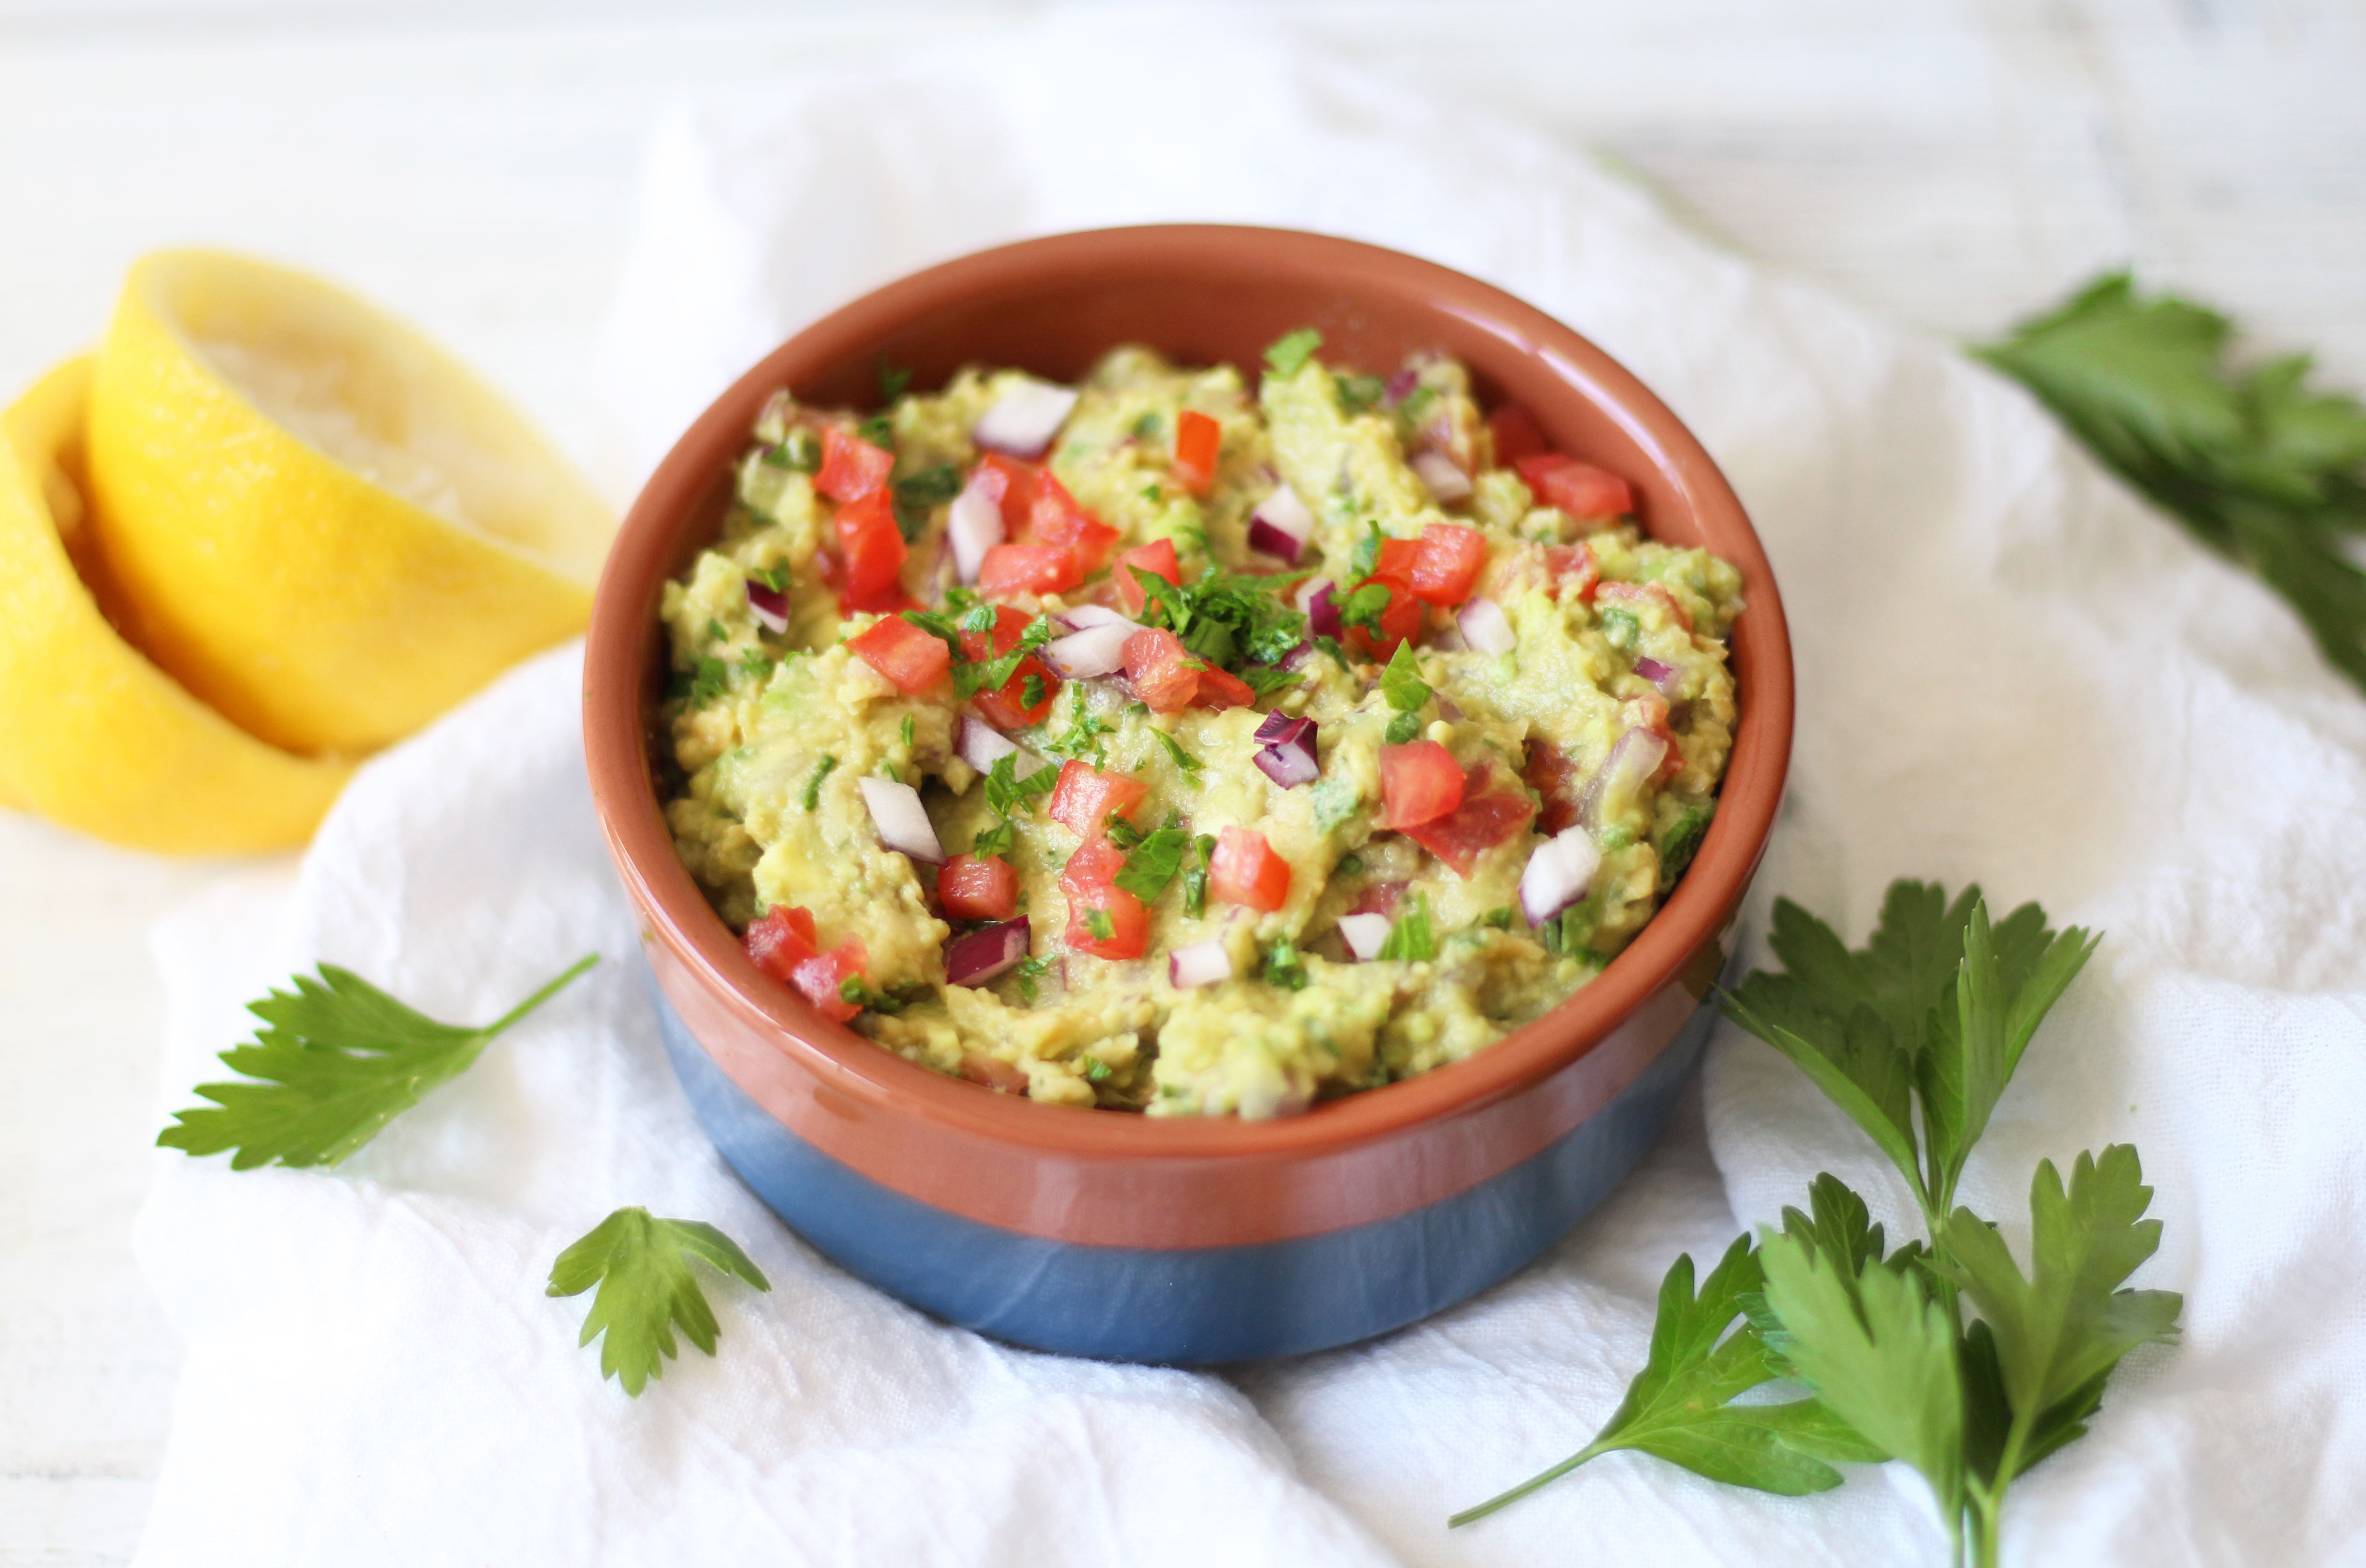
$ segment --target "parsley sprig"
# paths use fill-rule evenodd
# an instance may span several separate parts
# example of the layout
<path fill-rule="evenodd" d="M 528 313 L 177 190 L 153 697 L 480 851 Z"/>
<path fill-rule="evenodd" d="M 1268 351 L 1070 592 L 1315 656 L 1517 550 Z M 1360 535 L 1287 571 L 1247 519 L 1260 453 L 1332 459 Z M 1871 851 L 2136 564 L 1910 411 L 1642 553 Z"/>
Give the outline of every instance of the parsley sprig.
<path fill-rule="evenodd" d="M 1888 1250 L 1863 1200 L 1828 1173 L 1810 1184 L 1808 1210 L 1785 1209 L 1781 1230 L 1737 1238 L 1696 1293 L 1691 1258 L 1680 1257 L 1663 1283 L 1646 1364 L 1594 1440 L 1558 1466 L 1449 1521 L 1467 1524 L 1608 1451 L 1637 1449 L 1721 1482 L 1786 1495 L 1840 1485 L 1836 1462 L 1901 1459 L 1925 1478 L 1949 1531 L 1953 1561 L 1995 1564 L 2002 1507 L 2012 1480 L 2087 1429 L 2111 1371 L 2132 1348 L 2174 1337 L 2182 1300 L 2174 1292 L 2123 1288 L 2159 1243 L 2135 1150 L 2124 1145 L 2077 1156 L 2067 1183 L 2049 1159 L 2033 1175 L 2031 1267 L 2025 1274 L 1993 1224 L 1952 1201 L 1964 1166 L 2040 1021 L 2093 951 L 2096 940 L 2076 927 L 2055 933 L 2034 904 L 1991 926 L 1977 887 L 1950 900 L 1937 885 L 1894 884 L 1871 942 L 1856 951 L 1797 905 L 1777 901 L 1772 944 L 1786 971 L 1753 974 L 1724 1003 L 1729 1016 L 1786 1055 L 1872 1138 L 1908 1179 L 1931 1239 Z M 1808 1399 L 1737 1405 L 1735 1398 L 1781 1377 L 1806 1385 Z"/>
<path fill-rule="evenodd" d="M 719 1339 L 719 1325 L 690 1264 L 694 1258 L 763 1292 L 772 1289 L 766 1278 L 736 1243 L 710 1223 L 657 1218 L 643 1207 L 619 1208 L 559 1255 L 550 1269 L 546 1295 L 566 1298 L 598 1286 L 578 1343 L 581 1346 L 604 1334 L 601 1356 L 603 1378 L 616 1377 L 627 1393 L 637 1398 L 650 1379 L 661 1376 L 663 1360 L 679 1355 L 674 1328 L 711 1357 Z"/>
<path fill-rule="evenodd" d="M 2307 356 L 2280 357 L 2244 371 L 2228 361 L 2233 322 L 2215 310 L 2174 296 L 2141 297 L 2125 272 L 2100 277 L 2056 310 L 2022 324 L 2008 337 L 1976 352 L 2030 388 L 2093 454 L 2214 550 L 2254 571 L 2293 605 L 2328 661 L 2366 691 L 2366 574 L 2344 546 L 2366 532 L 2366 407 L 2354 398 L 2309 385 Z"/>
<path fill-rule="evenodd" d="M 474 1029 L 434 1021 L 347 969 L 322 963 L 316 978 L 296 975 L 293 993 L 276 989 L 246 1009 L 265 1023 L 254 1041 L 220 1053 L 220 1060 L 242 1080 L 198 1085 L 196 1092 L 213 1105 L 179 1111 L 156 1144 L 202 1156 L 231 1150 L 233 1170 L 276 1163 L 296 1168 L 339 1164 L 372 1139 L 395 1117 L 470 1066 L 491 1042 L 599 962 L 589 954 L 490 1024 Z"/>
<path fill-rule="evenodd" d="M 1383 738 L 1391 744 L 1403 744 L 1416 739 L 1422 728 L 1420 711 L 1429 701 L 1433 691 L 1420 674 L 1418 662 L 1409 640 L 1399 643 L 1379 682 L 1380 692 L 1393 713 Z"/>
<path fill-rule="evenodd" d="M 1279 597 L 1295 584 L 1296 578 L 1226 572 L 1211 563 L 1196 581 L 1179 585 L 1138 567 L 1127 566 L 1146 597 L 1139 619 L 1146 626 L 1172 630 L 1189 652 L 1219 667 L 1239 670 L 1263 694 L 1289 684 L 1298 677 L 1271 668 L 1297 649 L 1304 637 L 1307 617 Z"/>

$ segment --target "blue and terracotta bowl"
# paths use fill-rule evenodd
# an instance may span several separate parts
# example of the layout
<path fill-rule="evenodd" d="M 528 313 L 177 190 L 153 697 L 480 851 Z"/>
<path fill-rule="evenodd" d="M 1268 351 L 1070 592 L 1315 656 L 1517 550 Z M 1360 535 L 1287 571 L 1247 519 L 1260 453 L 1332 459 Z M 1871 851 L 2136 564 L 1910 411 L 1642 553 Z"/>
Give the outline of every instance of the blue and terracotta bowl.
<path fill-rule="evenodd" d="M 738 1173 L 800 1235 L 854 1273 L 941 1317 L 1021 1345 L 1101 1358 L 1170 1363 L 1226 1362 L 1338 1347 L 1415 1321 L 1483 1289 L 1534 1258 L 1609 1192 L 1651 1142 L 1696 1059 L 1711 1019 L 1703 999 L 1728 960 L 1737 912 L 1764 846 L 1784 784 L 1793 720 L 1792 669 L 1783 611 L 1764 554 L 1735 496 L 1696 440 L 1639 381 L 1578 333 L 1499 290 L 1436 265 L 1359 243 L 1298 232 L 1220 226 L 1157 226 L 1061 235 L 986 251 L 924 271 L 844 307 L 783 344 L 711 406 L 666 457 L 626 517 L 598 590 L 585 662 L 585 727 L 590 778 L 611 852 L 638 914 L 673 1063 L 707 1132 Z M 967 362 L 1010 365 L 1071 381 L 1111 344 L 1144 341 L 1184 362 L 1254 365 L 1268 342 L 1312 323 L 1338 362 L 1386 368 L 1414 349 L 1445 349 L 1470 366 L 1484 407 L 1514 400 L 1533 410 L 1554 446 L 1629 478 L 1653 537 L 1706 547 L 1740 568 L 1748 598 L 1731 637 L 1741 718 L 1718 812 L 1693 865 L 1655 919 L 1603 974 L 1560 1008 L 1466 1061 L 1275 1121 L 1158 1119 L 1035 1104 L 921 1069 L 825 1019 L 756 969 L 678 860 L 661 818 L 652 761 L 666 655 L 657 612 L 661 586 L 717 536 L 732 466 L 769 391 L 784 385 L 813 402 L 867 404 L 884 355 L 930 387 Z"/>

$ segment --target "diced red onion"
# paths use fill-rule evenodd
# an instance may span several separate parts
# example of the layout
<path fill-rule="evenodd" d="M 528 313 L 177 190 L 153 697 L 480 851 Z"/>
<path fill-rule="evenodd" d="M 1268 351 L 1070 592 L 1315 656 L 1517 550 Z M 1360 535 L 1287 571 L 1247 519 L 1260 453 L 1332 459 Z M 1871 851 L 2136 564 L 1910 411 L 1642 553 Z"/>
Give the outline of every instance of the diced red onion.
<path fill-rule="evenodd" d="M 760 624 L 777 634 L 788 629 L 788 601 L 785 593 L 750 579 L 746 581 L 747 600 L 751 612 Z"/>
<path fill-rule="evenodd" d="M 1286 483 L 1268 494 L 1251 513 L 1247 536 L 1248 547 L 1296 565 L 1315 521 L 1311 512 Z"/>
<path fill-rule="evenodd" d="M 1678 701 L 1682 684 L 1682 674 L 1670 666 L 1649 657 L 1639 657 L 1634 663 L 1634 672 L 1651 682 L 1671 703 Z"/>
<path fill-rule="evenodd" d="M 963 760 L 982 773 L 990 771 L 996 761 L 1020 751 L 1020 748 L 986 723 L 965 713 L 960 716 L 956 750 Z"/>
<path fill-rule="evenodd" d="M 929 864 L 942 864 L 945 858 L 917 790 L 908 784 L 874 776 L 863 776 L 858 782 L 882 842 L 889 848 Z"/>
<path fill-rule="evenodd" d="M 1350 914 L 1376 914 L 1392 918 L 1395 908 L 1410 884 L 1403 879 L 1368 883 L 1346 912 Z"/>
<path fill-rule="evenodd" d="M 981 464 L 955 499 L 950 510 L 947 536 L 954 551 L 958 570 L 964 584 L 976 582 L 986 550 L 1004 542 L 1006 534 L 998 494 L 986 488 L 997 482 L 990 470 Z"/>
<path fill-rule="evenodd" d="M 1440 718 L 1448 723 L 1460 723 L 1466 717 L 1465 714 L 1452 699 L 1442 693 L 1436 693 L 1436 698 Z"/>
<path fill-rule="evenodd" d="M 1523 912 L 1531 927 L 1538 925 L 1584 897 L 1601 861 L 1601 852 L 1587 828 L 1571 827 L 1538 847 L 1533 853 L 1518 885 Z"/>
<path fill-rule="evenodd" d="M 1598 825 L 1601 802 L 1615 784 L 1628 793 L 1657 772 L 1666 757 L 1666 740 L 1648 729 L 1631 728 L 1620 736 L 1602 767 L 1582 792 L 1576 807 L 1580 823 L 1588 829 Z"/>
<path fill-rule="evenodd" d="M 1336 637 L 1343 629 L 1331 580 L 1317 578 L 1301 586 L 1296 596 L 1298 606 L 1309 618 L 1310 636 Z"/>
<path fill-rule="evenodd" d="M 1504 611 L 1492 600 L 1478 596 L 1467 602 L 1457 611 L 1456 620 L 1464 640 L 1471 649 L 1488 657 L 1499 657 L 1511 652 L 1517 647 L 1517 637 Z"/>
<path fill-rule="evenodd" d="M 1170 950 L 1170 983 L 1177 989 L 1193 988 L 1229 979 L 1234 972 L 1229 953 L 1221 940 L 1210 940 Z"/>
<path fill-rule="evenodd" d="M 1128 618 L 1116 610 L 1105 605 L 1087 604 L 1059 613 L 1056 618 L 1072 630 L 1078 631 L 1103 626 L 1123 626 L 1132 632 L 1144 629 L 1140 624 Z"/>
<path fill-rule="evenodd" d="M 1338 929 L 1348 948 L 1358 961 L 1370 962 L 1387 941 L 1392 923 L 1387 915 L 1377 913 L 1346 914 L 1338 919 Z"/>
<path fill-rule="evenodd" d="M 1021 380 L 1009 387 L 976 423 L 970 434 L 978 446 L 1021 458 L 1035 458 L 1048 446 L 1077 400 L 1077 390 L 1031 379 Z"/>
<path fill-rule="evenodd" d="M 943 953 L 948 983 L 970 987 L 982 987 L 1027 957 L 1031 942 L 1030 922 L 1023 918 L 986 926 L 952 939 L 946 943 Z"/>
<path fill-rule="evenodd" d="M 1112 674 L 1123 668 L 1125 645 L 1141 629 L 1132 623 L 1121 621 L 1092 626 L 1046 643 L 1041 651 L 1044 662 L 1064 678 L 1073 680 L 1090 679 Z"/>
<path fill-rule="evenodd" d="M 1419 372 L 1417 367 L 1408 366 L 1401 368 L 1388 378 L 1384 385 L 1383 398 L 1386 404 L 1392 408 L 1411 394 L 1418 383 Z"/>
<path fill-rule="evenodd" d="M 1317 725 L 1313 719 L 1292 718 L 1270 713 L 1256 733 L 1256 739 L 1266 742 L 1253 757 L 1256 765 L 1277 785 L 1285 789 L 1319 778 L 1321 770 L 1317 753 Z"/>
<path fill-rule="evenodd" d="M 1251 739 L 1261 744 L 1268 744 L 1295 732 L 1295 727 L 1302 721 L 1277 710 L 1266 714 Z"/>
<path fill-rule="evenodd" d="M 1473 492 L 1473 486 L 1468 475 L 1445 454 L 1434 449 L 1425 449 L 1413 457 L 1412 466 L 1435 498 L 1441 502 L 1450 504 L 1469 499 Z"/>

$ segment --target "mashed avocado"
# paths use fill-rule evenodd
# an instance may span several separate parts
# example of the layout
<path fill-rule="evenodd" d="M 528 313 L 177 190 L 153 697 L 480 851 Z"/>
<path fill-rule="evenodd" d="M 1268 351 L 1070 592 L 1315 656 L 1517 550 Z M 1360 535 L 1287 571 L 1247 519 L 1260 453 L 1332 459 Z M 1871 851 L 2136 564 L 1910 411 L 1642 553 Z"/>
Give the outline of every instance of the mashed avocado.
<path fill-rule="evenodd" d="M 1623 481 L 1549 450 L 1521 410 L 1482 416 L 1459 364 L 1419 355 L 1385 380 L 1324 365 L 1311 332 L 1276 344 L 1254 389 L 1234 367 L 1180 368 L 1140 346 L 1111 351 L 1076 389 L 1052 389 L 1016 371 L 965 369 L 940 392 L 896 394 L 872 418 L 772 399 L 741 460 L 723 538 L 663 594 L 674 670 L 663 750 L 678 770 L 666 813 L 683 861 L 763 969 L 909 1060 L 1046 1101 L 1158 1113 L 1274 1116 L 1462 1058 L 1565 999 L 1634 936 L 1680 874 L 1709 821 L 1736 716 L 1723 638 L 1741 607 L 1738 573 L 1712 556 L 1641 538 Z"/>

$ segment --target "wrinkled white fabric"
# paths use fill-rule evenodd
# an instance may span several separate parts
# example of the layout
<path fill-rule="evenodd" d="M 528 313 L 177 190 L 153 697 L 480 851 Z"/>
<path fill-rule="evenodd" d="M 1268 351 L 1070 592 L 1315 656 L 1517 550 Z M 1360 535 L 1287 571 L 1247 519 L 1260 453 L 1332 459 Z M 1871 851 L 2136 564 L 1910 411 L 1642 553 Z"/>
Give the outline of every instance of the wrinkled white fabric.
<path fill-rule="evenodd" d="M 1790 795 L 1753 901 L 1788 894 L 1861 940 L 1894 875 L 1981 881 L 2000 908 L 2029 897 L 2109 937 L 2032 1049 L 1966 1183 L 2021 1246 L 2033 1163 L 2124 1140 L 2142 1147 L 2166 1241 L 2136 1282 L 2186 1292 L 2185 1342 L 2130 1358 L 2092 1434 L 2024 1480 L 2008 1516 L 2006 1560 L 2042 1564 L 2366 1562 L 2366 1308 L 2357 1289 L 2366 1028 L 2366 703 L 2326 670 L 2280 604 L 2102 479 L 2025 397 L 1967 361 L 1701 242 L 1572 152 L 1475 114 L 1430 107 L 1264 41 L 1070 13 L 1053 32 L 874 73 L 784 81 L 774 101 L 681 118 L 659 137 L 607 346 L 619 478 L 637 478 L 722 385 L 804 321 L 915 265 L 1026 233 L 1171 218 L 1324 229 L 1422 254 L 1505 286 L 1597 339 L 1670 401 L 1727 469 L 1769 545 L 1797 641 L 1800 700 Z M 1439 1318 L 1361 1348 L 1217 1376 L 1078 1362 L 1014 1350 L 930 1321 L 821 1262 L 738 1186 L 698 1133 L 665 1065 L 580 772 L 573 651 L 544 657 L 362 772 L 295 875 L 230 884 L 163 925 L 156 942 L 173 999 L 160 1110 L 179 1106 L 247 1025 L 238 1005 L 303 964 L 344 963 L 443 1018 L 488 1019 L 586 949 L 609 961 L 335 1173 L 251 1171 L 163 1154 L 136 1245 L 189 1350 L 144 1564 L 599 1562 L 1436 1564 L 1939 1562 L 1943 1538 L 1925 1493 L 1900 1466 L 1858 1469 L 1837 1493 L 1790 1500 L 1718 1487 L 1639 1456 L 1612 1455 L 1479 1527 L 1448 1534 L 1443 1518 L 1582 1445 L 1639 1364 L 1659 1277 L 1679 1249 L 1708 1256 L 1834 1170 L 1910 1233 L 1904 1194 L 1865 1141 L 1774 1053 L 1727 1027 L 1670 1133 L 1625 1187 L 1535 1268 Z M 622 1203 L 720 1224 L 772 1277 L 771 1295 L 716 1281 L 721 1358 L 691 1353 L 635 1402 L 575 1340 L 586 1300 L 546 1300 L 541 1280 L 559 1248 Z"/>

